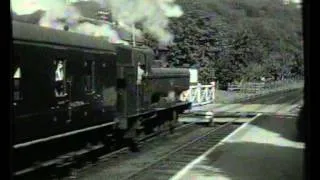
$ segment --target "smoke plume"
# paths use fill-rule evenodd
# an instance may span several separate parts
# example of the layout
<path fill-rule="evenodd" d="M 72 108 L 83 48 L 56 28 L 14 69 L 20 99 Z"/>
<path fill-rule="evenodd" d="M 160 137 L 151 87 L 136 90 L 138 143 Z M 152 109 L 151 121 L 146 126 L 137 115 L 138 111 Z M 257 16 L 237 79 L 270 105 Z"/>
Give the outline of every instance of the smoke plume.
<path fill-rule="evenodd" d="M 117 32 L 115 30 L 114 31 L 110 25 L 106 24 L 99 26 L 94 25 L 90 23 L 82 23 L 77 26 L 71 29 L 70 31 L 75 32 L 82 33 L 91 36 L 102 37 L 106 37 L 109 42 L 119 44 L 119 43 L 127 45 L 129 45 L 129 43 L 120 39 Z"/>
<path fill-rule="evenodd" d="M 111 12 L 113 20 L 118 22 L 119 26 L 131 33 L 134 28 L 135 36 L 141 36 L 142 32 L 139 30 L 132 27 L 137 23 L 142 24 L 143 31 L 151 34 L 162 44 L 167 44 L 172 42 L 173 36 L 168 30 L 169 17 L 180 17 L 183 13 L 181 9 L 178 5 L 174 4 L 174 0 L 91 0 L 100 4 L 101 8 Z M 108 40 L 113 43 L 122 43 L 129 44 L 126 42 L 122 41 L 116 31 L 112 29 L 111 25 L 106 24 L 102 25 L 98 25 L 90 23 L 79 23 L 79 20 L 82 18 L 81 13 L 76 7 L 71 4 L 66 4 L 66 0 L 11 0 L 11 7 L 12 11 L 19 15 L 32 14 L 38 10 L 42 10 L 46 11 L 39 23 L 40 26 L 62 30 L 63 30 L 66 25 L 69 27 L 69 31 L 95 36 L 102 36 L 107 37 Z"/>
<path fill-rule="evenodd" d="M 81 15 L 79 11 L 75 7 L 68 5 L 64 4 L 60 4 L 60 5 L 55 6 L 52 8 L 48 9 L 44 15 L 41 19 L 39 23 L 40 26 L 58 29 L 63 31 L 63 27 L 67 24 L 69 28 L 74 28 L 78 26 Z"/>
<path fill-rule="evenodd" d="M 38 10 L 42 10 L 46 11 L 45 6 L 42 5 L 44 4 L 40 4 L 38 0 L 11 0 L 10 2 L 12 11 L 13 11 L 18 15 L 24 15 L 31 14 L 37 11 Z"/>
<path fill-rule="evenodd" d="M 169 43 L 173 40 L 173 36 L 168 30 L 169 17 L 180 17 L 183 13 L 181 9 L 178 5 L 174 4 L 174 0 L 96 0 L 101 4 L 106 7 L 106 9 L 110 10 L 114 19 L 128 25 L 132 25 L 136 23 L 141 23 L 143 27 L 143 30 L 149 33 L 159 40 L 160 42 L 165 44 Z"/>

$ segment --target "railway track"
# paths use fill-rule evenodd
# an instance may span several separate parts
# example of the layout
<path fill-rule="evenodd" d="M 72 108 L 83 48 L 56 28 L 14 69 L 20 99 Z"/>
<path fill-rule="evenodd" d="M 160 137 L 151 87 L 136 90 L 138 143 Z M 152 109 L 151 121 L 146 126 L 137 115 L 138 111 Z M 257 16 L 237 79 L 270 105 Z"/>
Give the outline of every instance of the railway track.
<path fill-rule="evenodd" d="M 87 174 L 94 174 L 100 171 L 111 171 L 107 174 L 109 174 L 108 179 L 121 179 L 129 173 L 134 172 L 138 170 L 148 164 L 157 160 L 157 157 L 167 153 L 180 146 L 181 146 L 182 142 L 194 139 L 207 132 L 214 127 L 206 127 L 201 125 L 193 124 L 188 124 L 180 126 L 174 134 L 164 133 L 160 136 L 156 136 L 152 138 L 141 141 L 139 143 L 141 147 L 141 151 L 137 153 L 130 152 L 128 148 L 123 148 L 115 152 L 108 154 L 104 156 L 100 157 L 99 163 L 93 168 L 87 167 L 80 169 L 75 170 L 82 174 L 76 175 L 77 179 L 86 179 Z M 121 168 L 121 170 L 126 169 L 127 173 L 123 174 L 122 172 L 114 171 L 113 172 L 113 168 Z M 124 163 L 125 165 L 118 167 L 119 165 Z M 140 160 L 136 161 L 137 156 Z M 70 177 L 66 177 L 65 179 L 70 179 Z M 105 177 L 100 178 L 105 180 Z"/>
<path fill-rule="evenodd" d="M 87 170 L 83 170 L 78 174 L 77 179 L 83 180 L 90 179 L 135 179 L 136 175 L 141 173 L 145 175 L 144 171 L 149 171 L 151 167 L 157 166 L 157 164 L 161 163 L 165 166 L 173 164 L 175 165 L 175 167 L 169 166 L 167 167 L 177 170 L 182 167 L 208 149 L 238 127 L 239 127 L 241 123 L 229 122 L 231 123 L 218 123 L 210 127 L 193 125 L 196 129 L 182 132 L 177 135 L 170 135 L 156 140 L 146 144 L 142 147 L 140 153 L 123 153 L 115 154 L 106 158 L 102 164 L 92 168 L 88 168 Z M 168 161 L 164 159 L 172 154 L 177 157 L 179 157 L 172 153 L 178 153 L 185 152 L 183 156 L 179 156 L 180 160 Z M 176 172 L 173 171 L 167 171 L 167 169 L 163 169 L 164 174 L 171 172 L 170 176 Z M 209 134 L 214 133 L 215 138 L 211 139 L 211 141 Z M 197 143 L 204 143 L 201 145 Z M 238 119 L 234 119 L 235 122 Z M 206 140 L 210 140 L 207 143 Z M 189 147 L 195 145 L 191 148 Z"/>
<path fill-rule="evenodd" d="M 137 179 L 142 180 L 147 179 L 145 180 L 154 179 L 169 179 L 177 172 L 194 159 L 202 154 L 213 146 L 217 144 L 224 138 L 231 133 L 240 126 L 240 124 L 236 124 L 232 121 L 225 124 L 211 130 L 205 134 L 193 140 L 188 142 L 176 149 L 165 155 L 161 157 L 156 161 L 152 163 L 147 165 L 140 170 L 128 175 L 120 180 Z"/>
<path fill-rule="evenodd" d="M 128 154 L 130 151 L 128 147 L 124 147 L 118 150 L 99 157 L 99 161 L 102 162 L 110 161 L 109 162 L 109 163 L 113 160 L 117 159 L 116 160 L 118 161 L 121 156 L 124 155 Z M 138 146 L 141 147 L 146 143 L 158 140 L 162 136 L 166 136 L 171 134 L 170 130 L 165 130 L 165 131 L 158 133 L 153 133 L 147 136 L 143 137 L 138 140 Z M 195 130 L 195 129 L 199 127 L 194 123 L 189 123 L 191 124 L 182 124 L 176 128 L 175 133 L 173 136 L 174 137 L 178 136 L 181 134 Z"/>

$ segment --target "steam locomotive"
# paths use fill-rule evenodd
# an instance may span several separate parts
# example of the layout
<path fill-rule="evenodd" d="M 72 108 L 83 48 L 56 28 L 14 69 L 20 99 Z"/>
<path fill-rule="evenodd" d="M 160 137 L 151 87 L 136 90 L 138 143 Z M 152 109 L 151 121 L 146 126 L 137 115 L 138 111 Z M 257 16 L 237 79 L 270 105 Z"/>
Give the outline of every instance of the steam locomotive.
<path fill-rule="evenodd" d="M 138 131 L 148 134 L 154 132 L 156 127 L 166 125 L 170 128 L 174 128 L 178 115 L 191 107 L 191 103 L 179 101 L 179 95 L 189 88 L 189 69 L 177 68 L 167 68 L 153 67 L 153 52 L 150 48 L 126 46 L 108 43 L 106 40 L 74 33 L 45 28 L 30 24 L 13 21 L 13 79 L 13 101 L 12 108 L 14 112 L 13 129 L 13 154 L 16 173 L 28 166 L 30 162 L 46 160 L 64 153 L 68 150 L 84 147 L 88 144 L 110 146 L 126 139 L 135 139 Z"/>

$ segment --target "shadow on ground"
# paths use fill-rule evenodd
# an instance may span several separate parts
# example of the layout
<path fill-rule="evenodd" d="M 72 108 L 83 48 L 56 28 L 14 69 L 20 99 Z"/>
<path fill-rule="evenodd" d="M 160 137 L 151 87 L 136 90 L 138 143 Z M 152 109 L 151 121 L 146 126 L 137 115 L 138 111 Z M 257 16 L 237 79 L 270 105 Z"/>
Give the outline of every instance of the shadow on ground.
<path fill-rule="evenodd" d="M 227 180 L 303 180 L 304 172 L 304 146 L 297 137 L 298 132 L 296 125 L 298 116 L 262 115 L 248 125 L 249 129 L 243 129 L 238 132 L 237 136 L 229 138 L 229 140 L 217 148 L 202 161 L 194 166 L 190 172 L 180 179 L 213 180 L 211 179 Z M 245 135 L 246 137 L 242 139 Z"/>
<path fill-rule="evenodd" d="M 213 153 L 212 153 L 201 163 L 195 166 L 188 175 L 189 179 L 212 179 L 249 180 L 303 180 L 303 149 L 291 147 L 283 147 L 270 144 L 264 144 L 249 142 L 244 143 L 226 143 L 220 147 Z M 227 162 L 233 162 L 231 163 L 225 163 Z"/>
<path fill-rule="evenodd" d="M 296 116 L 282 115 L 262 115 L 252 122 L 250 124 L 278 134 L 284 138 L 289 140 L 291 141 L 300 142 L 301 140 L 300 138 L 299 140 L 297 129 L 298 115 Z"/>

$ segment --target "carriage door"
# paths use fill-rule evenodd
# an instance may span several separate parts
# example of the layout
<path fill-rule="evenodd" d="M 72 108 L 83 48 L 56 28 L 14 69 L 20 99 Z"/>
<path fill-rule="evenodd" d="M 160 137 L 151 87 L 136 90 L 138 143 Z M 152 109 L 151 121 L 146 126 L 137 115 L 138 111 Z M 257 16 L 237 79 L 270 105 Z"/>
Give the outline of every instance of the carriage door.
<path fill-rule="evenodd" d="M 135 52 L 134 56 L 136 71 L 136 97 L 137 101 L 136 102 L 136 106 L 138 110 L 147 108 L 148 107 L 148 103 L 147 102 L 148 98 L 146 96 L 146 91 L 148 87 L 147 84 L 146 77 L 148 74 L 148 70 L 146 58 L 144 53 L 140 52 Z"/>

